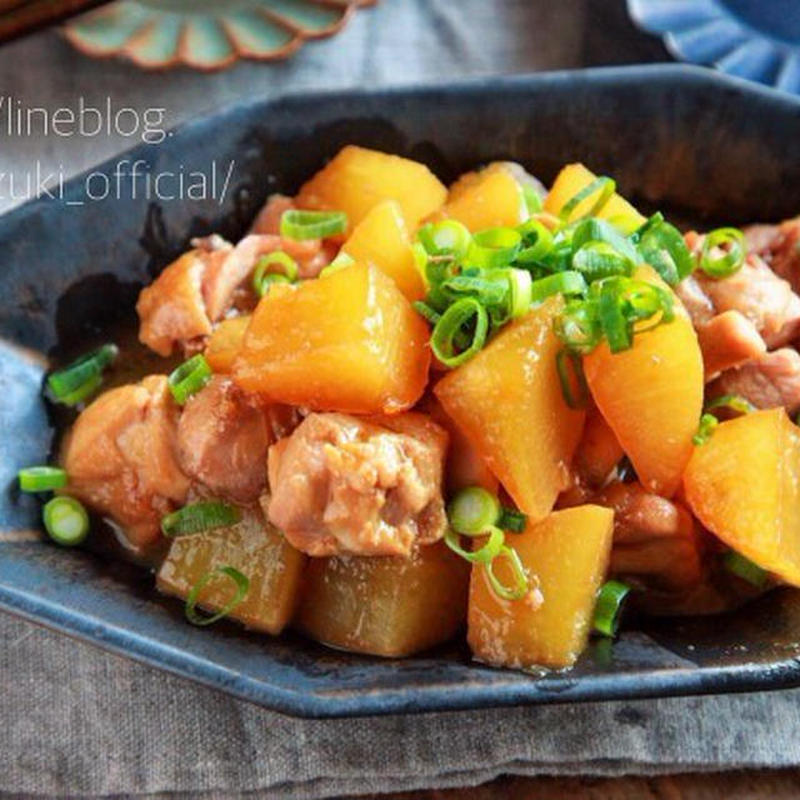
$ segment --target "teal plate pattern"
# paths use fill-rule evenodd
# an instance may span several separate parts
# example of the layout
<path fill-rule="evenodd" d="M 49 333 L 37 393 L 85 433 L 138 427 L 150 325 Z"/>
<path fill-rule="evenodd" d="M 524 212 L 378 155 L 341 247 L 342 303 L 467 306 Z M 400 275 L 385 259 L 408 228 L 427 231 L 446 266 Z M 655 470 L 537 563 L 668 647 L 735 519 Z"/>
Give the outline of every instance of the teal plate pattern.
<path fill-rule="evenodd" d="M 341 29 L 358 6 L 373 5 L 375 0 L 212 0 L 118 0 L 69 21 L 64 28 L 65 37 L 78 49 L 91 57 L 123 57 L 144 69 L 163 69 L 180 66 L 209 71 L 225 68 L 239 59 L 276 60 L 288 57 L 307 40 L 333 35 Z"/>

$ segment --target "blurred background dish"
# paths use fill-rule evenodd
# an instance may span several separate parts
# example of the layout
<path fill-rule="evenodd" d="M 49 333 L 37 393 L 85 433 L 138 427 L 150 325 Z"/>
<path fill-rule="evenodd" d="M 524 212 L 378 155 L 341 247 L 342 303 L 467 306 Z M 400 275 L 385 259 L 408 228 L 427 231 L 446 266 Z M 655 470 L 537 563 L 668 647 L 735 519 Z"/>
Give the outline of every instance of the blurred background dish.
<path fill-rule="evenodd" d="M 163 69 L 181 65 L 202 70 L 216 70 L 229 66 L 240 58 L 263 60 L 277 60 L 291 55 L 308 39 L 330 36 L 340 30 L 357 6 L 371 5 L 376 0 L 236 0 L 229 2 L 214 0 L 118 0 L 69 21 L 64 28 L 67 39 L 80 51 L 92 57 L 121 56 L 146 69 Z"/>
<path fill-rule="evenodd" d="M 800 95 L 800 2 L 796 0 L 628 0 L 628 9 L 635 22 L 646 31 L 661 35 L 667 47 L 677 58 L 696 64 L 711 65 L 726 73 L 770 85 Z"/>

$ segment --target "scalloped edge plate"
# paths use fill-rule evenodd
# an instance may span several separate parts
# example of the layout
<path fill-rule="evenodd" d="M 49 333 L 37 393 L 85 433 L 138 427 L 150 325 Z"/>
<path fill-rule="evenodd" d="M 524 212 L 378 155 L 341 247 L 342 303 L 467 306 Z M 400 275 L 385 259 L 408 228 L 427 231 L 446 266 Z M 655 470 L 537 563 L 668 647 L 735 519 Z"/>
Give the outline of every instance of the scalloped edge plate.
<path fill-rule="evenodd" d="M 764 30 L 760 30 L 717 0 L 627 0 L 629 15 L 640 28 L 652 34 L 660 35 L 666 47 L 677 59 L 695 64 L 711 66 L 727 74 L 771 86 L 793 94 L 800 94 L 800 41 L 771 34 Z M 776 23 L 781 8 L 776 7 L 769 15 L 768 25 Z M 763 11 L 767 0 L 754 0 L 754 12 Z"/>
<path fill-rule="evenodd" d="M 156 0 L 118 0 L 112 3 L 79 16 L 63 25 L 64 36 L 76 49 L 93 58 L 121 57 L 145 70 L 163 70 L 180 66 L 202 71 L 222 70 L 241 59 L 264 61 L 281 60 L 293 54 L 308 40 L 332 36 L 343 28 L 357 8 L 374 5 L 377 0 L 241 0 L 232 8 L 222 11 L 217 0 L 170 0 L 164 4 Z"/>

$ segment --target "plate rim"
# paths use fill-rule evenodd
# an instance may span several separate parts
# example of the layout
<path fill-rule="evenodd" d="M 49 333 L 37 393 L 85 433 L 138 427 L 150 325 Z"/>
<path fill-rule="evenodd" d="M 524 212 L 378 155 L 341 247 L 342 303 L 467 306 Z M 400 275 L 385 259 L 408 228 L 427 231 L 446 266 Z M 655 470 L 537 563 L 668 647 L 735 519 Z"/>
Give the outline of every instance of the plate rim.
<path fill-rule="evenodd" d="M 800 657 L 766 663 L 666 668 L 655 671 L 614 672 L 591 675 L 591 681 L 577 681 L 567 673 L 549 677 L 546 688 L 534 677 L 520 682 L 519 673 L 511 672 L 507 683 L 454 685 L 447 684 L 392 688 L 327 690 L 293 690 L 230 670 L 216 662 L 50 600 L 0 580 L 0 610 L 91 645 L 281 713 L 304 718 L 329 718 L 463 710 L 522 705 L 618 700 L 784 689 L 800 686 Z M 800 116 L 800 98 L 757 84 L 692 65 L 661 64 L 641 66 L 617 66 L 438 82 L 418 85 L 288 92 L 229 104 L 206 114 L 199 114 L 170 129 L 174 133 L 201 128 L 224 116 L 234 120 L 249 109 L 267 109 L 278 103 L 313 103 L 315 98 L 340 98 L 349 102 L 373 98 L 422 97 L 443 92 L 452 97 L 467 96 L 484 91 L 509 91 L 567 83 L 621 85 L 646 81 L 711 85 L 761 98 Z M 0 214 L 0 222 L 15 227 L 52 199 L 40 196 Z M 143 146 L 139 145 L 71 177 L 64 186 L 78 186 L 89 173 L 110 166 Z"/>

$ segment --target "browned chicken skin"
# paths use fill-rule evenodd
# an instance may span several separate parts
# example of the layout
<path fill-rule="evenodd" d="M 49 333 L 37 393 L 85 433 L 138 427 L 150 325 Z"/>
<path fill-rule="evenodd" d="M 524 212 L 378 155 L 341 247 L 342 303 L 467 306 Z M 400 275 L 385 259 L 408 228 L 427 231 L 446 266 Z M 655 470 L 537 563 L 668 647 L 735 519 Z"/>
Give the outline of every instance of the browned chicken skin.
<path fill-rule="evenodd" d="M 207 386 L 188 400 L 179 419 L 177 436 L 179 461 L 184 471 L 191 479 L 207 488 L 210 493 L 241 503 L 255 502 L 266 486 L 267 473 L 266 469 L 267 449 L 271 440 L 266 412 L 256 401 L 252 401 L 227 377 L 215 376 Z"/>
<path fill-rule="evenodd" d="M 121 526 L 134 547 L 143 548 L 160 538 L 160 518 L 185 502 L 190 482 L 180 467 L 177 455 L 177 431 L 179 410 L 170 396 L 166 376 L 148 376 L 139 383 L 113 389 L 100 396 L 80 415 L 65 443 L 62 454 L 62 462 L 69 476 L 69 484 L 65 492 L 85 502 L 96 511 L 111 518 Z"/>
<path fill-rule="evenodd" d="M 215 325 L 234 308 L 253 309 L 258 299 L 248 282 L 260 257 L 282 249 L 297 262 L 300 278 L 314 278 L 335 257 L 335 251 L 319 240 L 294 241 L 272 234 L 250 234 L 234 246 L 217 235 L 193 240 L 195 248 L 167 266 L 153 283 L 141 291 L 136 309 L 140 319 L 140 341 L 161 355 L 170 356 L 177 344 L 188 353 L 200 348 Z"/>
<path fill-rule="evenodd" d="M 612 508 L 615 513 L 614 543 L 611 560 L 611 573 L 632 579 L 641 586 L 661 591 L 683 591 L 699 582 L 702 576 L 702 566 L 694 520 L 689 512 L 677 503 L 648 492 L 638 483 L 614 483 L 594 497 L 592 501 Z"/>
<path fill-rule="evenodd" d="M 290 437 L 271 447 L 269 453 L 269 481 L 271 494 L 264 502 L 270 521 L 282 530 L 291 545 L 315 557 L 346 553 L 362 555 L 409 555 L 414 545 L 431 543 L 443 537 L 446 525 L 441 485 L 447 434 L 424 415 L 410 413 L 394 417 L 361 419 L 341 414 L 323 413 L 309 415 Z"/>
<path fill-rule="evenodd" d="M 712 398 L 724 395 L 737 395 L 746 399 L 757 408 L 763 409 L 784 407 L 791 416 L 800 410 L 800 355 L 796 350 L 789 348 L 782 348 L 768 353 L 737 368 L 728 370 L 708 386 L 708 395 Z"/>

